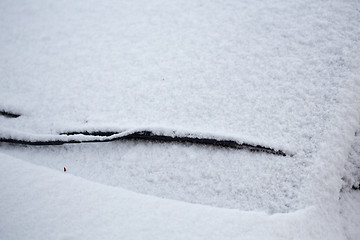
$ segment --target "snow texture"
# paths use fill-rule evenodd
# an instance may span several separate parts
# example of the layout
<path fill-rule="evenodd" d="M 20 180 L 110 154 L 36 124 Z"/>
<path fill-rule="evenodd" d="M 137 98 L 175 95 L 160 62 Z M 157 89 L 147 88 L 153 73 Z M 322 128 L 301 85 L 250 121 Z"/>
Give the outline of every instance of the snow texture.
<path fill-rule="evenodd" d="M 88 125 L 105 127 L 111 124 L 124 129 L 162 127 L 173 129 L 182 129 L 193 132 L 234 135 L 253 142 L 265 143 L 276 148 L 287 148 L 299 151 L 313 151 L 325 130 L 325 123 L 331 122 L 334 105 L 339 101 L 339 91 L 348 85 L 347 81 L 354 78 L 359 57 L 358 38 L 360 33 L 357 1 L 316 2 L 312 1 L 270 1 L 254 3 L 250 1 L 172 1 L 133 1 L 128 3 L 108 0 L 101 4 L 96 1 L 57 1 L 53 3 L 33 0 L 24 2 L 0 1 L 0 46 L 1 107 L 24 114 L 19 119 L 0 119 L 3 127 L 35 133 L 55 133 L 59 131 Z"/>
<path fill-rule="evenodd" d="M 348 189 L 341 193 L 340 205 L 341 204 L 340 212 L 342 217 L 343 224 L 347 240 L 355 240 L 359 239 L 360 233 L 360 191 L 349 191 Z"/>
<path fill-rule="evenodd" d="M 184 239 L 213 237 L 256 239 L 262 238 L 343 239 L 355 234 L 343 227 L 349 208 L 341 210 L 339 200 L 344 183 L 356 182 L 356 175 L 348 171 L 354 162 L 348 158 L 358 128 L 360 108 L 360 2 L 355 0 L 311 1 L 219 1 L 179 1 L 145 0 L 126 1 L 104 0 L 19 1 L 1 0 L 0 7 L 0 109 L 21 114 L 17 119 L 0 116 L 0 137 L 10 136 L 32 140 L 52 138 L 72 139 L 72 136 L 56 136 L 63 131 L 92 130 L 110 130 L 131 131 L 147 129 L 170 134 L 191 134 L 258 144 L 292 152 L 292 157 L 281 157 L 200 146 L 130 142 L 51 147 L 17 147 L 1 143 L 0 151 L 24 161 L 1 155 L 0 164 L 5 171 L 1 175 L 1 229 L 2 238 L 41 238 L 63 237 L 68 227 L 77 240 L 79 235 L 106 238 L 107 234 L 112 236 L 164 238 L 174 235 Z M 121 188 L 167 198 L 234 209 L 228 210 L 158 199 L 125 191 Z M 62 170 L 65 164 L 70 167 L 66 175 L 28 162 Z M 244 212 L 239 210 L 263 211 L 272 214 Z M 82 230 L 78 226 L 84 223 L 91 227 Z M 127 199 L 122 206 L 116 202 L 121 198 Z M 71 175 L 76 175 L 98 183 L 91 182 Z M 38 207 L 45 208 L 36 215 Z M 88 210 L 90 215 L 80 215 Z M 220 235 L 212 235 L 216 229 Z M 101 225 L 97 230 L 91 226 Z M 69 201 L 69 206 L 60 205 Z"/>
<path fill-rule="evenodd" d="M 360 193 L 359 189 L 360 185 L 360 133 L 358 129 L 355 134 L 355 138 L 351 146 L 351 149 L 349 153 L 348 160 L 345 164 L 343 181 L 343 185 L 340 194 L 340 211 L 342 222 L 346 236 L 346 240 L 355 240 L 359 239 L 360 235 Z"/>
<path fill-rule="evenodd" d="M 355 138 L 350 150 L 348 160 L 345 165 L 345 171 L 343 181 L 344 181 L 343 185 L 343 189 L 347 190 L 354 187 L 355 188 L 360 188 L 360 128 L 355 134 Z"/>
<path fill-rule="evenodd" d="M 0 169 L 7 169 L 0 176 L 0 182 L 2 189 L 0 196 L 0 239 L 26 239 L 30 240 L 55 239 L 187 239 L 302 239 L 318 239 L 322 236 L 330 240 L 334 233 L 331 229 L 327 233 L 325 224 L 319 216 L 315 208 L 308 208 L 288 214 L 279 214 L 269 215 L 259 212 L 247 212 L 236 210 L 223 209 L 185 203 L 138 194 L 118 188 L 110 187 L 87 181 L 66 173 L 61 173 L 0 154 Z"/>
<path fill-rule="evenodd" d="M 298 188 L 305 184 L 307 169 L 302 159 L 270 155 L 268 154 L 201 146 L 183 145 L 170 143 L 166 144 L 146 143 L 127 141 L 128 142 L 95 143 L 76 145 L 33 147 L 35 146 L 21 147 L 2 144 L 1 148 L 2 152 L 33 163 L 62 171 L 65 166 L 68 173 L 108 185 L 121 187 L 138 192 L 195 203 L 205 204 L 219 207 L 263 211 L 270 213 L 293 211 L 305 206 L 299 197 Z"/>

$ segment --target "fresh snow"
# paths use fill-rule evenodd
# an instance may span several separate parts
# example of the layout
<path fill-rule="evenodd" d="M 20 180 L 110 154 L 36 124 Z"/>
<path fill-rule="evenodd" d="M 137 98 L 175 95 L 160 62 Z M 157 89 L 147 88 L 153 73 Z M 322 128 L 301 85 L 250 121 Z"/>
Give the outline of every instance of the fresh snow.
<path fill-rule="evenodd" d="M 312 1 L 270 1 L 255 3 L 251 1 L 211 1 L 141 1 L 121 2 L 109 0 L 103 3 L 81 0 L 74 2 L 69 0 L 52 2 L 33 1 L 0 1 L 0 45 L 1 107 L 18 112 L 24 116 L 17 119 L 1 119 L 1 125 L 6 128 L 33 133 L 53 133 L 87 125 L 105 127 L 111 124 L 123 129 L 164 127 L 195 132 L 235 135 L 249 141 L 300 151 L 313 151 L 326 129 L 324 124 L 331 122 L 339 97 L 339 91 L 350 88 L 355 75 L 359 58 L 358 37 L 360 33 L 357 1 L 316 2 Z"/>
<path fill-rule="evenodd" d="M 137 239 L 282 239 L 317 239 L 322 236 L 330 240 L 334 231 L 327 232 L 323 230 L 327 228 L 314 207 L 300 210 L 293 213 L 268 215 L 260 212 L 247 212 L 236 210 L 223 209 L 185 203 L 138 194 L 118 188 L 110 187 L 84 180 L 66 173 L 61 173 L 0 154 L 0 169 L 7 169 L 0 176 L 0 182 L 2 189 L 0 196 L 0 239 Z"/>
<path fill-rule="evenodd" d="M 0 239 L 123 238 L 235 239 L 355 239 L 360 233 L 352 224 L 355 214 L 350 214 L 359 197 L 349 189 L 358 180 L 358 139 L 354 135 L 359 126 L 360 102 L 360 4 L 358 0 L 309 1 L 246 1 L 180 1 L 142 0 L 126 1 L 104 0 L 19 1 L 1 0 L 0 7 L 0 109 L 21 114 L 17 119 L 0 116 L 0 139 L 9 137 L 33 141 L 55 139 L 102 139 L 94 136 L 58 136 L 63 131 L 118 131 L 119 135 L 143 129 L 170 135 L 210 136 L 219 139 L 231 139 L 243 143 L 259 144 L 292 153 L 287 157 L 210 147 L 170 143 L 166 144 L 125 141 L 119 142 L 41 147 L 0 144 L 1 163 Z M 65 173 L 59 173 L 64 167 L 69 170 Z"/>
<path fill-rule="evenodd" d="M 340 212 L 345 233 L 347 239 L 352 240 L 357 240 L 360 236 L 360 196 L 360 144 L 360 129 L 358 129 L 355 135 L 355 139 L 351 146 L 348 160 L 345 165 L 344 171 L 343 184 L 342 189 L 340 193 Z"/>
<path fill-rule="evenodd" d="M 346 190 L 341 194 L 340 205 L 340 211 L 342 218 L 345 234 L 347 239 L 351 240 L 355 240 L 359 238 L 360 234 L 359 225 L 360 227 L 360 191 L 352 191 Z"/>
<path fill-rule="evenodd" d="M 350 150 L 348 160 L 345 165 L 344 172 L 343 185 L 343 189 L 348 189 L 354 187 L 352 186 L 360 188 L 360 130 L 359 128 L 355 134 L 355 137 Z"/>
<path fill-rule="evenodd" d="M 260 153 L 211 147 L 173 144 L 141 143 L 131 142 L 92 143 L 77 145 L 25 147 L 2 145 L 2 152 L 33 163 L 62 171 L 65 166 L 68 173 L 108 185 L 121 187 L 138 192 L 195 203 L 205 204 L 220 207 L 264 211 L 270 213 L 293 211 L 306 206 L 302 197 L 307 197 L 299 194 L 299 188 L 305 185 L 307 170 L 306 165 L 302 159 L 278 156 Z"/>

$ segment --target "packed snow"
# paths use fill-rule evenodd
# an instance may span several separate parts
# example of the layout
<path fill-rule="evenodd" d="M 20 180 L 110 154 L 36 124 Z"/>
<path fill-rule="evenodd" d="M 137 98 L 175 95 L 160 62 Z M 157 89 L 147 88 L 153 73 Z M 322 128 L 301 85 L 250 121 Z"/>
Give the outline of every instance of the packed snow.
<path fill-rule="evenodd" d="M 145 238 L 154 239 L 356 239 L 360 234 L 354 209 L 360 196 L 350 188 L 359 182 L 359 137 L 354 134 L 359 127 L 360 99 L 360 2 L 356 0 L 305 1 L 229 1 L 211 0 L 184 1 L 142 0 L 126 1 L 104 0 L 19 1 L 1 0 L 0 7 L 0 110 L 21 114 L 17 119 L 0 116 L 0 138 L 17 138 L 31 141 L 65 139 L 103 139 L 98 136 L 66 136 L 58 134 L 69 131 L 117 131 L 121 135 L 141 129 L 172 135 L 207 136 L 281 149 L 291 154 L 285 157 L 259 153 L 186 144 L 128 141 L 57 146 L 22 146 L 0 143 L 1 188 L 0 201 L 0 239 L 137 239 Z"/>

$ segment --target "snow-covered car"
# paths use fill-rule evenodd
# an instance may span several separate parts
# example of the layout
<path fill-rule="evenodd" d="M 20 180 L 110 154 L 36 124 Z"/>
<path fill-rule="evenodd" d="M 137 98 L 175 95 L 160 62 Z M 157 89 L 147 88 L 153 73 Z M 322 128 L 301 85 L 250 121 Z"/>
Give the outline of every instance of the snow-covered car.
<path fill-rule="evenodd" d="M 111 0 L 14 1 L 2 0 L 0 7 L 0 239 L 359 239 L 360 209 L 360 137 L 359 128 L 360 100 L 360 6 L 357 0 L 311 1 L 217 1 L 172 1 L 150 0 L 119 1 Z"/>

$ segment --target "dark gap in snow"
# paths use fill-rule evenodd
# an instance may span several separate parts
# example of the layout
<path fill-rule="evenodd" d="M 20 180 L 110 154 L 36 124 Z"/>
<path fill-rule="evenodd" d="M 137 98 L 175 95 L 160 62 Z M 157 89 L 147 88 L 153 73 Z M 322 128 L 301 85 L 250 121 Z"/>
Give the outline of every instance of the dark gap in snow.
<path fill-rule="evenodd" d="M 123 136 L 111 138 L 98 139 L 94 140 L 53 140 L 45 141 L 47 140 L 35 141 L 7 138 L 0 138 L 0 142 L 5 142 L 17 144 L 34 145 L 60 145 L 70 143 L 95 142 L 106 142 L 122 140 L 137 140 L 157 142 L 172 142 L 185 143 L 207 145 L 236 149 L 244 149 L 253 152 L 262 152 L 282 156 L 286 156 L 285 152 L 281 150 L 277 150 L 259 145 L 255 145 L 244 143 L 239 143 L 233 140 L 221 140 L 209 138 L 188 137 L 170 136 L 156 134 L 150 131 L 139 131 Z M 73 135 L 80 134 L 92 136 L 110 136 L 116 133 L 112 132 L 100 132 L 98 131 L 93 134 L 90 132 L 81 132 L 77 133 L 73 132 L 67 133 L 62 133 L 62 135 Z"/>
<path fill-rule="evenodd" d="M 0 115 L 1 115 L 8 118 L 17 118 L 22 115 L 11 112 L 3 110 L 0 110 Z"/>
<path fill-rule="evenodd" d="M 34 145 L 40 145 L 38 146 L 47 145 L 62 145 L 68 143 L 73 143 L 92 142 L 106 142 L 106 140 L 104 141 L 101 140 L 97 141 L 98 140 L 88 141 L 70 140 L 62 141 L 64 140 L 48 140 L 50 141 L 44 140 L 35 141 L 37 140 L 32 141 L 30 140 L 25 140 L 9 138 L 2 138 L 4 137 L 0 138 L 0 142 L 12 143 L 15 144 Z"/>
<path fill-rule="evenodd" d="M 344 169 L 345 170 L 344 175 L 342 178 L 343 184 L 342 188 L 340 191 L 351 189 L 352 190 L 360 190 L 360 130 L 356 130 L 358 131 L 355 131 L 355 137 L 350 149 L 347 161 L 345 164 Z"/>
<path fill-rule="evenodd" d="M 359 191 L 360 189 L 360 184 L 356 184 L 352 185 L 349 189 L 349 185 L 348 187 L 344 186 L 340 189 L 340 193 L 345 191 L 349 191 L 350 188 L 350 190 Z M 344 178 L 341 179 L 344 180 Z"/>
<path fill-rule="evenodd" d="M 285 152 L 279 150 L 275 150 L 271 148 L 265 147 L 258 145 L 253 145 L 245 143 L 240 144 L 235 141 L 231 140 L 220 140 L 208 138 L 185 137 L 157 135 L 149 131 L 144 131 L 140 132 L 136 132 L 132 134 L 127 135 L 121 138 L 127 139 L 142 140 L 154 141 L 165 142 L 171 142 L 190 143 L 195 144 L 210 145 L 238 149 L 244 149 L 248 150 L 252 152 L 264 152 L 272 154 L 286 156 Z"/>

